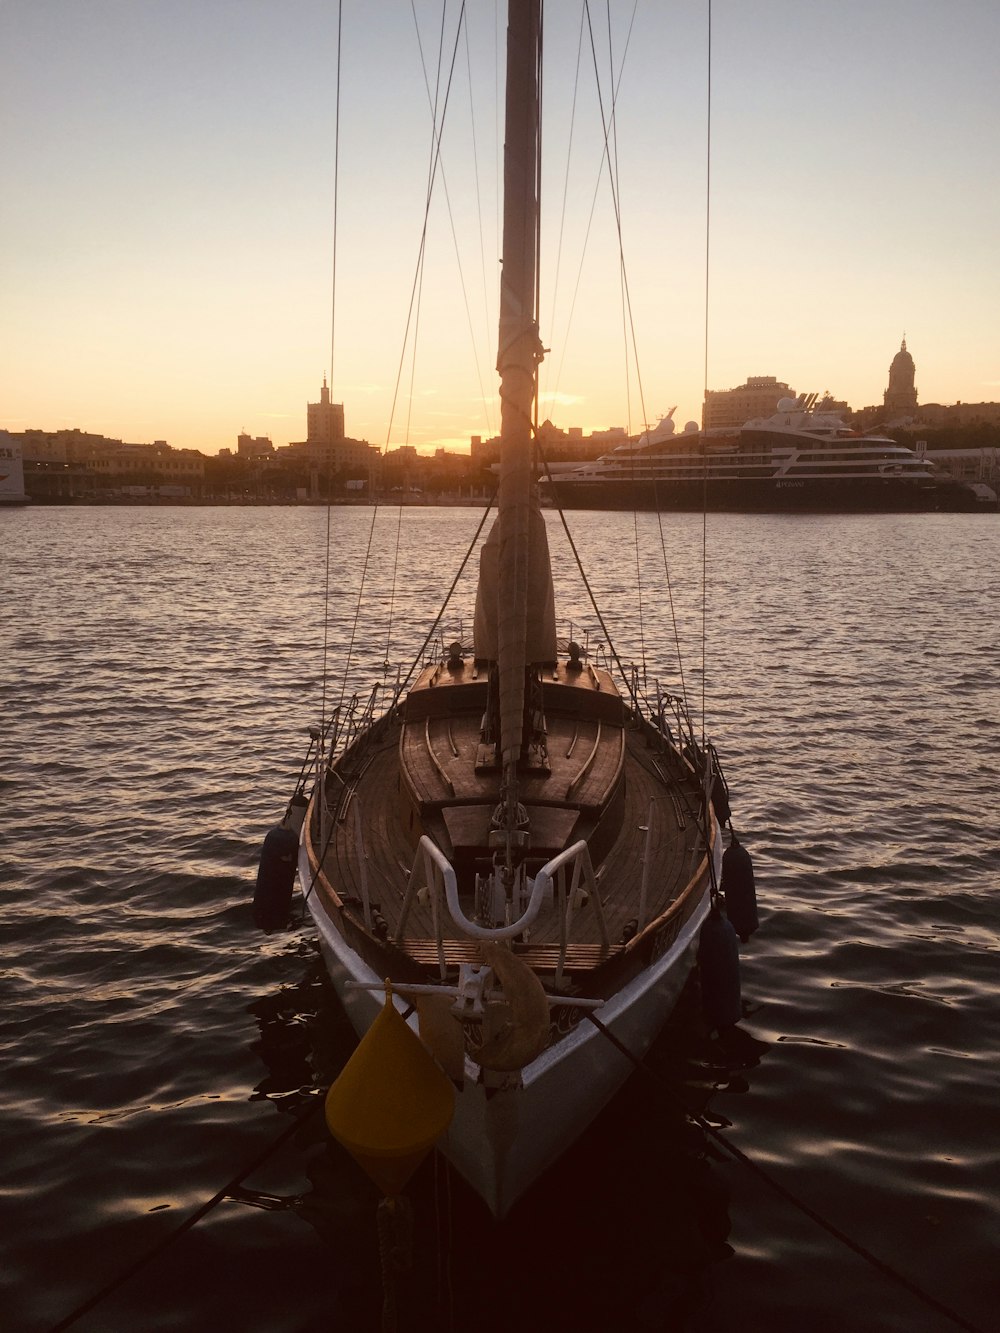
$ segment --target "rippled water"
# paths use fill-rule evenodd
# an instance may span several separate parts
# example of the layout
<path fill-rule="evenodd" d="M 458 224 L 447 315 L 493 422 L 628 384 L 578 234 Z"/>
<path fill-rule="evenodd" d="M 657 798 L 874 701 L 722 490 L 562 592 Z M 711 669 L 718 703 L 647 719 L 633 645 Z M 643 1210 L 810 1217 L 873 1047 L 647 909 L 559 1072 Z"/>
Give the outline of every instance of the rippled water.
<path fill-rule="evenodd" d="M 366 549 L 376 564 L 365 583 L 377 615 L 356 632 L 351 682 L 369 684 L 433 613 L 480 516 L 471 508 L 380 511 L 373 531 L 371 510 L 42 508 L 0 513 L 5 569 L 0 853 L 3 941 L 2 1327 L 46 1330 L 156 1244 L 279 1135 L 346 1058 L 352 1039 L 323 981 L 308 924 L 265 940 L 253 933 L 248 910 L 260 839 L 287 801 L 323 698 L 323 581 L 331 581 L 330 668 L 341 670 Z M 734 821 L 755 859 L 763 925 L 743 955 L 744 1038 L 722 1050 L 678 1024 L 656 1051 L 658 1074 L 727 1128 L 727 1137 L 811 1208 L 977 1327 L 995 1328 L 1000 1203 L 995 1072 L 1000 1059 L 997 765 L 1000 725 L 997 570 L 1000 524 L 994 515 L 708 518 L 704 674 L 701 517 L 568 516 L 623 660 L 659 659 L 665 682 L 677 686 L 676 619 L 688 696 L 704 708 L 733 789 Z M 430 1163 L 415 1181 L 417 1272 L 401 1280 L 399 1329 L 479 1329 L 936 1330 L 955 1326 L 837 1242 L 739 1162 L 702 1155 L 653 1083 L 639 1079 L 503 1228 L 478 1230 L 479 1205 Z M 244 1187 L 74 1325 L 85 1330 L 377 1329 L 380 1305 L 372 1194 L 354 1166 L 325 1144 L 316 1115 L 246 1180 Z M 561 611 L 592 644 L 603 638 L 550 513 Z M 448 638 L 468 623 L 472 588 L 467 575 L 441 630 Z"/>

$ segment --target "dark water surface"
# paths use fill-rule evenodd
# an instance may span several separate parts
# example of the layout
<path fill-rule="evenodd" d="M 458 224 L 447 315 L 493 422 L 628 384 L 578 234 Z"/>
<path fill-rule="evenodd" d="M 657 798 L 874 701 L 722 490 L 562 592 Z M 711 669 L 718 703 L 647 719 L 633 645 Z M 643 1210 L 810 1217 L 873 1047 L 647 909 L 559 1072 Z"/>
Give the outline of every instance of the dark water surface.
<path fill-rule="evenodd" d="M 676 1093 L 728 1125 L 726 1136 L 810 1207 L 980 1329 L 997 1328 L 1000 1220 L 998 772 L 1000 741 L 1000 520 L 991 515 L 709 518 L 705 711 L 733 789 L 734 821 L 755 859 L 763 923 L 743 957 L 744 1034 L 723 1047 L 698 1033 L 695 1004 L 654 1053 L 659 1082 L 637 1077 L 596 1127 L 499 1229 L 433 1159 L 414 1180 L 416 1269 L 398 1283 L 399 1329 L 424 1329 L 929 1330 L 956 1327 L 832 1238 L 740 1163 L 705 1153 L 672 1107 Z M 6 584 L 0 762 L 3 972 L 0 1328 L 46 1330 L 164 1238 L 309 1108 L 308 1093 L 333 1078 L 353 1043 L 321 974 L 309 924 L 263 939 L 248 912 L 261 836 L 284 809 L 322 701 L 325 510 L 51 508 L 0 513 Z M 86 1330 L 376 1330 L 381 1308 L 373 1192 L 313 1116 L 229 1198 L 74 1326 Z M 356 633 L 351 680 L 370 684 L 431 617 L 480 516 L 470 508 L 382 512 L 343 508 L 332 513 L 330 666 L 342 670 L 366 548 L 377 556 L 366 586 L 376 612 Z M 675 615 L 689 696 L 701 707 L 702 519 L 580 514 L 573 531 L 623 659 L 645 653 L 676 688 Z M 560 611 L 580 638 L 603 639 L 550 514 Z M 472 611 L 467 579 L 441 629 L 450 638 Z"/>

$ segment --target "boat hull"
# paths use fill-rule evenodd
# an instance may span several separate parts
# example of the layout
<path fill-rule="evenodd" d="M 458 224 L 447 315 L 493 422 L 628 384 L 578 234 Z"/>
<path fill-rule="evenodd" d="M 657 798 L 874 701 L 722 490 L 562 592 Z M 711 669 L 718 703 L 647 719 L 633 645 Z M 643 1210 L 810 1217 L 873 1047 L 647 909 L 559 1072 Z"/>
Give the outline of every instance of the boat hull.
<path fill-rule="evenodd" d="M 466 1058 L 466 1078 L 457 1095 L 454 1120 L 438 1147 L 498 1218 L 503 1217 L 529 1186 L 565 1152 L 614 1096 L 634 1069 L 633 1063 L 583 1015 L 572 1029 L 522 1070 L 519 1085 L 485 1089 L 478 1066 Z M 700 929 L 709 909 L 708 876 L 703 893 L 672 942 L 654 962 L 607 1001 L 596 1015 L 631 1054 L 642 1058 L 669 1016 L 693 966 Z M 308 895 L 306 900 L 319 932 L 322 951 L 333 985 L 359 1038 L 368 1030 L 384 1002 L 384 981 L 346 942 L 317 895 Z M 309 884 L 311 872 L 308 850 L 303 843 L 299 859 L 300 881 Z M 717 878 L 721 867 L 721 839 L 717 836 L 714 854 Z M 396 1006 L 403 1012 L 407 1002 L 397 997 Z M 416 1031 L 417 1017 L 407 1020 Z"/>
<path fill-rule="evenodd" d="M 634 481 L 628 478 L 578 479 L 557 475 L 545 488 L 553 504 L 565 509 L 679 512 L 800 513 L 973 512 L 987 508 L 972 489 L 959 482 L 932 482 L 890 478 L 791 480 L 751 478 L 695 478 L 664 481 Z"/>

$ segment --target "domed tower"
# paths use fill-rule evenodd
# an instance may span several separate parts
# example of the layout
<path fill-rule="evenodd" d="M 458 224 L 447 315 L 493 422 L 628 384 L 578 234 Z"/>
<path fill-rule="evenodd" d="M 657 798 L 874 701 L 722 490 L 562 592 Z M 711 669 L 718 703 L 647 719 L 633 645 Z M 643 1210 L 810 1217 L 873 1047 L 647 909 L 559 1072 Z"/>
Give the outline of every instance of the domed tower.
<path fill-rule="evenodd" d="M 892 360 L 889 370 L 889 383 L 884 395 L 884 408 L 892 414 L 911 414 L 917 410 L 917 391 L 914 384 L 915 366 L 913 359 L 906 347 L 906 342 L 904 337 L 899 351 Z"/>

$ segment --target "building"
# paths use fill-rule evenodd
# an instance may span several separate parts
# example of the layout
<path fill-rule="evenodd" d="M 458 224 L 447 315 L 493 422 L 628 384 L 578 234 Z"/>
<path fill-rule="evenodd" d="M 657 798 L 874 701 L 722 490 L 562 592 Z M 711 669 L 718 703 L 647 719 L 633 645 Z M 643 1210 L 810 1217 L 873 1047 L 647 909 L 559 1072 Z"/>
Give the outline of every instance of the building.
<path fill-rule="evenodd" d="M 913 416 L 917 410 L 917 390 L 915 386 L 915 365 L 913 359 L 906 346 L 906 341 L 904 336 L 900 349 L 893 358 L 889 368 L 889 382 L 884 394 L 883 408 L 887 417 Z"/>
<path fill-rule="evenodd" d="M 0 504 L 23 504 L 29 499 L 24 486 L 21 446 L 15 442 L 7 432 L 0 430 Z"/>
<path fill-rule="evenodd" d="M 343 404 L 331 403 L 329 389 L 324 375 L 319 403 L 307 403 L 307 443 L 328 445 L 345 439 L 345 421 Z"/>
<path fill-rule="evenodd" d="M 771 376 L 756 376 L 747 378 L 746 383 L 730 390 L 718 391 L 706 390 L 701 423 L 704 429 L 739 427 L 750 419 L 770 416 L 776 412 L 778 403 L 782 398 L 795 398 L 797 393 L 787 385 Z"/>
<path fill-rule="evenodd" d="M 921 426 L 932 426 L 936 428 L 989 426 L 993 427 L 1000 426 L 1000 403 L 995 402 L 957 403 L 946 405 L 934 403 L 920 405 L 917 415 Z"/>
<path fill-rule="evenodd" d="M 310 475 L 310 492 L 315 498 L 319 493 L 319 478 L 342 481 L 360 479 L 374 487 L 378 480 L 376 475 L 381 462 L 380 451 L 367 442 L 346 438 L 343 404 L 332 403 L 325 375 L 319 403 L 307 403 L 307 439 L 275 450 L 275 462 L 289 464 L 293 469 L 303 469 Z"/>
<path fill-rule="evenodd" d="M 19 436 L 25 461 L 33 463 L 78 465 L 91 463 L 97 455 L 123 446 L 122 440 L 71 428 L 54 431 L 28 429 Z"/>
<path fill-rule="evenodd" d="M 237 456 L 244 461 L 273 458 L 275 452 L 274 445 L 268 437 L 251 437 L 245 433 L 241 433 L 237 438 Z"/>
<path fill-rule="evenodd" d="M 181 494 L 200 495 L 204 474 L 205 457 L 199 451 L 192 449 L 175 449 L 160 439 L 151 444 L 120 444 L 97 454 L 90 464 L 107 491 L 119 490 L 124 494 L 137 494 L 139 489 L 147 488 L 155 494 L 163 487 L 169 487 L 167 494 L 176 496 Z"/>
<path fill-rule="evenodd" d="M 547 420 L 538 427 L 538 439 L 546 462 L 550 468 L 594 460 L 625 442 L 629 436 L 623 427 L 614 427 L 585 436 L 581 427 L 572 427 L 565 430 L 555 427 L 551 421 Z M 479 471 L 494 469 L 499 465 L 501 440 L 499 436 L 484 440 L 479 436 L 471 436 L 470 455 L 475 469 Z"/>
<path fill-rule="evenodd" d="M 932 447 L 929 440 L 917 440 L 914 447 L 932 461 L 940 472 L 967 482 L 983 483 L 1000 494 L 1000 447 L 942 448 Z"/>

